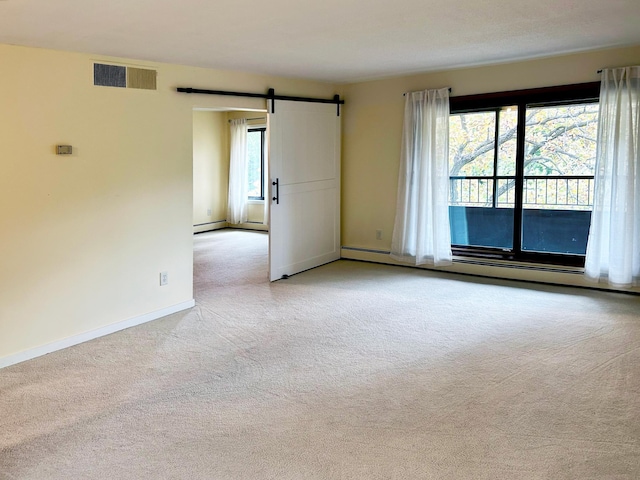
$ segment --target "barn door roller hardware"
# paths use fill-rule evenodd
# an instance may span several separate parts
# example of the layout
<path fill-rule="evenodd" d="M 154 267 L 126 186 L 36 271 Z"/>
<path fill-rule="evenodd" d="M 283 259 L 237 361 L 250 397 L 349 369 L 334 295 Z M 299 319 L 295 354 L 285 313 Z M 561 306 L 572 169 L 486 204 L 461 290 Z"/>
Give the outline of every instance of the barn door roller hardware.
<path fill-rule="evenodd" d="M 341 100 L 339 95 L 334 95 L 333 99 L 327 99 L 280 95 L 276 95 L 274 89 L 270 88 L 266 94 L 217 90 L 202 89 L 179 87 L 178 86 L 177 91 L 182 93 L 197 94 L 219 95 L 245 97 L 258 98 L 262 98 L 273 101 L 271 103 L 272 113 L 275 113 L 275 100 L 283 100 L 301 102 L 336 104 L 337 106 L 337 115 L 340 116 L 340 105 L 345 104 L 344 100 Z"/>

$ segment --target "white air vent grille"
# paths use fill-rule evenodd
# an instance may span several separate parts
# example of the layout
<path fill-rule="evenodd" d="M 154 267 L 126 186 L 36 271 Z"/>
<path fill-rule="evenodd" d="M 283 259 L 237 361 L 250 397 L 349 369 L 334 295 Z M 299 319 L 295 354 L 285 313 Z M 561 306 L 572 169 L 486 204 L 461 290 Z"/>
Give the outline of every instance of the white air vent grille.
<path fill-rule="evenodd" d="M 156 82 L 157 74 L 156 70 L 138 68 L 96 63 L 94 63 L 94 85 L 99 86 L 156 90 L 157 86 Z"/>

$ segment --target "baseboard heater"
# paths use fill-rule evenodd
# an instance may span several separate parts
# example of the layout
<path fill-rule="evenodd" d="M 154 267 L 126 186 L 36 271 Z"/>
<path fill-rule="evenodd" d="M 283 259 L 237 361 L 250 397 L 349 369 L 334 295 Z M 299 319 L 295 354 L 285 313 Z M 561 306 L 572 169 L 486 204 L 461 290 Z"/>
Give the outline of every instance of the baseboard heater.
<path fill-rule="evenodd" d="M 568 269 L 539 265 L 523 264 L 515 262 L 505 263 L 494 262 L 490 260 L 462 257 L 453 257 L 453 263 L 474 265 L 492 267 L 507 268 L 519 270 L 539 271 L 544 272 L 558 273 L 578 275 L 582 275 L 583 273 L 581 269 Z M 354 247 L 341 246 L 342 250 L 348 250 L 389 256 L 391 252 L 379 250 Z"/>

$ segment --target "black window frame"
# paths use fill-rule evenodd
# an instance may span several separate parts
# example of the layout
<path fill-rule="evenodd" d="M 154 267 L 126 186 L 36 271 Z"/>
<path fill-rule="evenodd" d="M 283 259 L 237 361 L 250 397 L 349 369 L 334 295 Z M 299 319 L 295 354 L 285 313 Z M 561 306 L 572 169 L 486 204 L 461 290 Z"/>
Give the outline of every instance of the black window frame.
<path fill-rule="evenodd" d="M 260 163 L 260 196 L 247 196 L 248 200 L 265 200 L 264 184 L 265 174 L 264 170 L 265 162 L 265 145 L 266 127 L 249 127 L 246 132 L 261 132 Z"/>
<path fill-rule="evenodd" d="M 509 250 L 498 248 L 460 245 L 452 245 L 453 254 L 459 256 L 506 260 L 520 262 L 548 264 L 579 267 L 584 267 L 585 255 L 577 255 L 522 251 L 522 232 L 524 167 L 526 116 L 526 108 L 584 103 L 595 103 L 599 102 L 600 82 L 585 83 L 474 95 L 450 97 L 450 114 L 471 113 L 493 111 L 510 106 L 518 108 L 518 120 L 516 138 L 516 156 L 514 221 L 513 230 L 513 248 Z M 498 173 L 494 171 L 494 178 Z"/>

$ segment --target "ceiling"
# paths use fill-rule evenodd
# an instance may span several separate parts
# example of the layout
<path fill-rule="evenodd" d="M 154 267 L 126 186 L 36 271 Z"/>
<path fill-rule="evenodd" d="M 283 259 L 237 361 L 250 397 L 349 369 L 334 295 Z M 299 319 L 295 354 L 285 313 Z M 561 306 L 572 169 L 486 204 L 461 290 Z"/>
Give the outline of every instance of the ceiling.
<path fill-rule="evenodd" d="M 316 0 L 15 0 L 0 0 L 0 43 L 30 46 L 179 64 L 345 83 L 366 79 L 549 56 L 572 52 L 640 44 L 640 0 Z"/>

